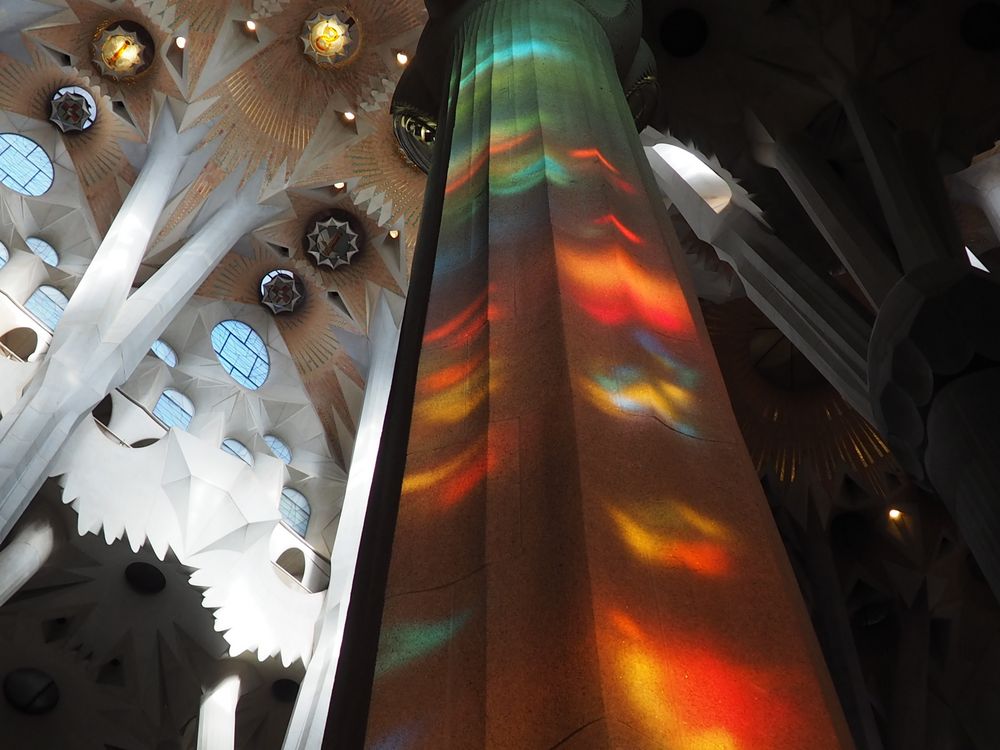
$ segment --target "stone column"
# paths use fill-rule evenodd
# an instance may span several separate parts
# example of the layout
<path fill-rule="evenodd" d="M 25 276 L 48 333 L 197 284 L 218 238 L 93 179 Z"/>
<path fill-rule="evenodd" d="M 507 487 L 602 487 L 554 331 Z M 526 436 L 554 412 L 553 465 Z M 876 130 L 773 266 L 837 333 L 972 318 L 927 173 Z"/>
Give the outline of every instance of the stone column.
<path fill-rule="evenodd" d="M 738 430 L 676 239 L 664 217 L 620 82 L 615 57 L 639 31 L 633 2 L 590 2 L 600 15 L 571 0 L 494 0 L 469 12 L 453 43 L 449 106 L 434 158 L 447 164 L 447 185 L 425 205 L 443 205 L 389 576 L 367 731 L 367 745 L 457 748 L 615 747 L 668 749 L 849 747 L 850 741 L 781 543 Z M 355 736 L 342 725 L 328 728 L 328 747 Z M 363 686 L 350 682 L 334 690 L 357 691 Z"/>
<path fill-rule="evenodd" d="M 203 695 L 199 712 L 198 727 L 197 750 L 235 750 L 235 729 L 236 711 L 239 699 L 241 682 L 239 677 L 234 675 L 224 678 L 211 690 Z"/>
<path fill-rule="evenodd" d="M 0 606 L 4 605 L 15 594 L 36 574 L 49 558 L 54 546 L 55 533 L 51 522 L 46 518 L 36 518 L 25 524 L 0 552 Z"/>

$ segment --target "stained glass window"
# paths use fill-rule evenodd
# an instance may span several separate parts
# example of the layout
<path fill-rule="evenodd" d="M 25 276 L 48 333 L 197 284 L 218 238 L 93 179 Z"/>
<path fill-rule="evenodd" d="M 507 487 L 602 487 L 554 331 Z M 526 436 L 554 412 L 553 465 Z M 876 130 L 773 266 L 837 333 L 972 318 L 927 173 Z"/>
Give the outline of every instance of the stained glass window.
<path fill-rule="evenodd" d="M 153 410 L 153 414 L 167 427 L 175 427 L 186 430 L 192 421 L 195 411 L 194 405 L 189 398 L 179 391 L 172 389 L 165 389 Z"/>
<path fill-rule="evenodd" d="M 44 285 L 39 287 L 29 298 L 25 304 L 25 308 L 30 312 L 50 331 L 54 331 L 68 303 L 68 298 L 59 290 L 52 286 Z"/>
<path fill-rule="evenodd" d="M 265 435 L 264 439 L 267 444 L 274 455 L 280 459 L 286 464 L 290 463 L 291 459 L 291 451 L 288 445 L 279 438 L 273 435 Z"/>

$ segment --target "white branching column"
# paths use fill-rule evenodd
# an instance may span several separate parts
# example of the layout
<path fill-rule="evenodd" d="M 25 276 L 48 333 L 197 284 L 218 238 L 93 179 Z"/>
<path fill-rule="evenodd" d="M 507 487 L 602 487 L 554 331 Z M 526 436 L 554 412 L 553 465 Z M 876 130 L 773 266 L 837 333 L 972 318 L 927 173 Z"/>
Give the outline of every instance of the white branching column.
<path fill-rule="evenodd" d="M 240 694 L 241 680 L 236 675 L 224 678 L 211 690 L 203 695 L 199 713 L 197 750 L 233 750 L 235 746 L 235 734 L 236 712 Z"/>
<path fill-rule="evenodd" d="M 53 550 L 55 535 L 51 522 L 43 517 L 32 520 L 21 528 L 0 552 L 0 606 L 6 603 L 26 583 L 32 578 L 45 563 Z"/>
<path fill-rule="evenodd" d="M 277 213 L 276 207 L 258 204 L 259 180 L 253 181 L 215 213 L 175 256 L 132 296 L 128 295 L 152 233 L 185 159 L 196 139 L 178 135 L 168 109 L 162 110 L 147 162 L 59 323 L 46 362 L 22 398 L 0 422 L 0 539 L 8 533 L 48 475 L 48 467 L 75 426 L 109 391 L 125 381 L 160 334 L 226 252 L 239 238 Z"/>

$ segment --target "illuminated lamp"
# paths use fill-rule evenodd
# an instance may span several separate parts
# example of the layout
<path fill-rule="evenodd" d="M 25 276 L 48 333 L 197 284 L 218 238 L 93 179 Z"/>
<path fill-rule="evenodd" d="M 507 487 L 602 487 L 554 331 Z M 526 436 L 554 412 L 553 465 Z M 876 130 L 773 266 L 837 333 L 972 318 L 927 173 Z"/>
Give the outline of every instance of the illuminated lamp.
<path fill-rule="evenodd" d="M 397 62 L 400 66 L 404 66 L 408 64 L 409 60 L 409 56 L 404 52 L 400 51 L 396 53 L 396 58 Z"/>
<path fill-rule="evenodd" d="M 175 43 L 178 49 L 184 49 L 186 46 L 186 37 L 180 36 L 175 39 Z"/>
<path fill-rule="evenodd" d="M 389 231 L 389 237 L 394 240 L 399 238 L 400 234 L 399 230 L 394 229 Z"/>
<path fill-rule="evenodd" d="M 337 190 L 342 190 L 346 187 L 346 183 L 341 181 L 337 181 L 339 182 L 334 183 L 333 187 Z"/>
<path fill-rule="evenodd" d="M 323 67 L 339 67 L 350 61 L 360 49 L 361 29 L 351 14 L 345 10 L 320 11 L 304 22 L 300 38 L 303 44 L 303 52 L 313 62 Z"/>
<path fill-rule="evenodd" d="M 254 32 L 257 27 L 255 21 L 251 20 L 247 20 L 245 23 L 245 27 L 248 32 Z"/>
<path fill-rule="evenodd" d="M 128 21 L 113 21 L 98 30 L 92 45 L 93 61 L 101 75 L 118 80 L 124 80 L 139 76 L 149 68 L 154 59 L 155 46 L 149 32 L 138 24 Z"/>
<path fill-rule="evenodd" d="M 894 508 L 890 509 L 888 514 L 890 519 L 897 522 L 901 520 L 903 516 L 903 512 L 899 510 Z"/>

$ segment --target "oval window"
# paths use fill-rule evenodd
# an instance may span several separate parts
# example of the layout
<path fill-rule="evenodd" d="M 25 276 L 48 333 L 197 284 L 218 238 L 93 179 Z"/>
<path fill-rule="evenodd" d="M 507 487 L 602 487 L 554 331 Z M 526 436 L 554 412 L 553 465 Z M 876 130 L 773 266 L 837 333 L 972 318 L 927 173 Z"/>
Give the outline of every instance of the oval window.
<path fill-rule="evenodd" d="M 235 381 L 244 387 L 255 390 L 262 386 L 269 374 L 269 359 L 266 345 L 261 337 L 248 325 L 240 321 L 228 320 L 220 323 L 213 329 L 211 336 L 213 348 L 222 366 Z"/>
<path fill-rule="evenodd" d="M 182 393 L 173 389 L 165 389 L 154 408 L 153 415 L 169 428 L 174 427 L 185 430 L 189 427 L 195 412 L 195 408 L 191 400 Z"/>
<path fill-rule="evenodd" d="M 51 188 L 54 178 L 54 171 L 52 163 L 45 151 L 36 143 L 30 139 L 15 133 L 0 133 L 0 183 L 10 189 L 23 195 L 35 197 L 42 195 Z"/>
<path fill-rule="evenodd" d="M 37 237 L 28 237 L 26 242 L 32 252 L 47 264 L 54 267 L 58 266 L 59 262 L 59 256 L 55 249 L 47 242 Z"/>
<path fill-rule="evenodd" d="M 157 339 L 151 347 L 151 352 L 158 358 L 171 367 L 176 367 L 178 360 L 176 352 L 165 342 L 161 339 Z"/>
<path fill-rule="evenodd" d="M 283 487 L 279 509 L 284 524 L 304 538 L 308 527 L 311 511 L 307 498 L 300 492 L 290 487 Z"/>
<path fill-rule="evenodd" d="M 228 438 L 223 441 L 221 448 L 226 452 L 240 459 L 248 465 L 252 467 L 254 464 L 252 455 L 248 448 L 241 442 L 232 438 Z"/>
<path fill-rule="evenodd" d="M 288 445 L 279 438 L 273 435 L 265 435 L 264 439 L 273 454 L 286 464 L 289 464 L 291 460 L 291 451 Z"/>

